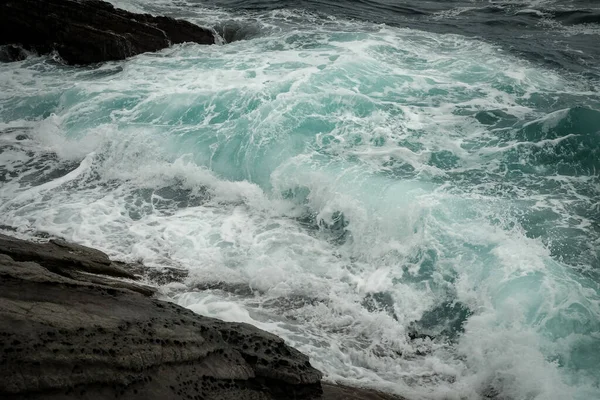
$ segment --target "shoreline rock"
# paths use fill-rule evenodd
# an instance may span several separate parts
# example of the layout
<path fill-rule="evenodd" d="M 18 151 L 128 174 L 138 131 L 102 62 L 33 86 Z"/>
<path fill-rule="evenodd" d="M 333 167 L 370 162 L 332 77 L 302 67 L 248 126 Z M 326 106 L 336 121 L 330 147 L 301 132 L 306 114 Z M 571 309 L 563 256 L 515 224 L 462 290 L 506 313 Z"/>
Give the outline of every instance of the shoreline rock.
<path fill-rule="evenodd" d="M 175 304 L 152 298 L 153 291 L 139 290 L 139 283 L 125 282 L 121 278 L 136 279 L 140 276 L 127 271 L 128 264 L 116 264 L 98 250 L 57 240 L 46 243 L 34 243 L 0 234 L 0 397 L 4 399 L 96 399 L 115 398 L 148 400 L 171 399 L 242 400 L 342 400 L 402 400 L 397 397 L 373 391 L 323 383 L 321 372 L 312 367 L 307 356 L 286 345 L 281 338 L 244 323 L 231 323 L 199 315 Z M 114 276 L 99 275 L 107 271 Z"/>
<path fill-rule="evenodd" d="M 212 31 L 198 26 L 186 21 L 161 16 L 157 17 L 147 14 L 138 14 L 115 8 L 112 4 L 101 0 L 0 0 L 0 45 L 19 45 L 28 50 L 44 54 L 56 51 L 67 64 L 86 64 L 123 59 L 145 52 L 154 52 L 178 43 L 191 42 L 202 44 L 215 44 L 215 38 Z M 20 59 L 23 55 L 12 46 L 4 51 L 3 58 Z"/>

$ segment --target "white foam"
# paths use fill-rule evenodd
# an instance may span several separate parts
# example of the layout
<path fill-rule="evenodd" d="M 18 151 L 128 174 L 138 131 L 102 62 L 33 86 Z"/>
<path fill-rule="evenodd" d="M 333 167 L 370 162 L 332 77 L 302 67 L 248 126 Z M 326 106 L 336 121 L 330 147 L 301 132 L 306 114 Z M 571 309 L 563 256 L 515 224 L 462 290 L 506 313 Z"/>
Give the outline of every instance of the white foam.
<path fill-rule="evenodd" d="M 478 167 L 494 172 L 498 154 L 513 142 L 498 143 L 498 137 L 471 116 L 479 111 L 500 110 L 520 121 L 558 121 L 561 115 L 547 117 L 523 101 L 532 93 L 582 95 L 575 82 L 512 57 L 487 44 L 451 35 L 446 36 L 332 19 L 324 21 L 312 15 L 282 9 L 259 16 L 268 35 L 250 40 L 205 48 L 186 44 L 112 65 L 116 73 L 94 77 L 94 72 L 37 71 L 35 62 L 20 73 L 2 64 L 3 100 L 32 101 L 51 92 L 45 116 L 26 123 L 33 128 L 32 139 L 0 157 L 8 165 L 16 166 L 44 154 L 57 154 L 56 163 L 79 161 L 79 168 L 34 187 L 16 180 L 2 186 L 0 223 L 17 227 L 21 233 L 40 230 L 105 250 L 113 257 L 154 266 L 175 264 L 191 270 L 187 285 L 166 288 L 177 302 L 202 314 L 251 323 L 280 335 L 307 354 L 328 379 L 377 387 L 415 398 L 478 399 L 491 389 L 508 398 L 583 398 L 591 389 L 572 382 L 571 372 L 553 361 L 568 356 L 579 342 L 556 321 L 598 320 L 598 294 L 589 281 L 578 281 L 565 265 L 553 260 L 546 244 L 509 225 L 518 206 L 508 197 L 456 191 L 449 175 Z M 464 332 L 456 341 L 408 337 L 412 323 L 423 323 L 429 314 L 451 303 L 470 309 Z M 430 160 L 445 150 L 456 162 L 445 169 Z M 439 311 L 438 319 L 456 317 L 456 311 Z M 547 198 L 527 198 L 545 207 Z M 383 302 L 378 309 L 369 308 L 368 301 Z M 2 119 L 10 119 L 9 109 L 2 108 Z M 430 328 L 438 333 L 447 327 L 440 324 Z"/>

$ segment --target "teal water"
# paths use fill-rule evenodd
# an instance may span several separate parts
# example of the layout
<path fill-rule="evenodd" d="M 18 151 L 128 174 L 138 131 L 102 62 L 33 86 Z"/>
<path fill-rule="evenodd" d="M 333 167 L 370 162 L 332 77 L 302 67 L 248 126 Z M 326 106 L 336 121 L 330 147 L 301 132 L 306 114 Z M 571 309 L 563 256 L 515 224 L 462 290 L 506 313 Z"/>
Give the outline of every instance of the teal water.
<path fill-rule="evenodd" d="M 184 45 L 96 67 L 68 67 L 42 56 L 0 66 L 0 224 L 26 237 L 43 232 L 103 249 L 116 258 L 154 266 L 175 265 L 191 270 L 190 280 L 161 288 L 163 294 L 201 314 L 250 323 L 280 335 L 309 356 L 328 379 L 375 387 L 418 399 L 600 399 L 600 100 L 597 82 L 574 73 L 545 68 L 484 41 L 292 11 L 266 11 L 254 20 L 262 35 L 221 46 Z M 220 9 L 198 9 L 203 18 L 226 20 L 242 17 Z"/>

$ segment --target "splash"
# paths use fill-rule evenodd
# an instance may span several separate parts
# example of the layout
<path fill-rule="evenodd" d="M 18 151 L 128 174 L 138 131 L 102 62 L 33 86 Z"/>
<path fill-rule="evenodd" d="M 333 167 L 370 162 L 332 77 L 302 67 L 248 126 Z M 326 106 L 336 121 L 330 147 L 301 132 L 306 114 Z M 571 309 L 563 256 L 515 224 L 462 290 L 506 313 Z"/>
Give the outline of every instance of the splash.
<path fill-rule="evenodd" d="M 44 232 L 103 249 L 114 257 L 158 267 L 172 264 L 191 270 L 186 284 L 162 287 L 164 294 L 198 313 L 251 323 L 279 335 L 307 354 L 329 379 L 381 388 L 413 398 L 587 399 L 599 396 L 600 328 L 598 167 L 600 103 L 587 81 L 544 69 L 476 40 L 332 18 L 306 12 L 275 10 L 254 17 L 255 30 L 243 40 L 220 46 L 183 45 L 99 67 L 73 68 L 36 56 L 14 64 L 0 64 L 0 225 L 15 227 L 21 236 Z M 245 17 L 214 9 L 209 16 L 224 23 Z"/>

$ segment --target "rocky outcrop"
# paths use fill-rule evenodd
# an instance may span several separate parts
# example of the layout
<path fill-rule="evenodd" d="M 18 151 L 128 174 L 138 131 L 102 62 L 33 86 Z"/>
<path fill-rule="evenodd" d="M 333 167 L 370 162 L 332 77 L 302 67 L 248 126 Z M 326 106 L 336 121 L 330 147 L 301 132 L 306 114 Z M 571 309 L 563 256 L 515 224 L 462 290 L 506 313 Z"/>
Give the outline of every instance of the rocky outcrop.
<path fill-rule="evenodd" d="M 5 255 L 0 255 L 0 397 L 4 399 L 97 399 L 112 398 L 135 399 L 315 399 L 321 395 L 320 373 L 310 365 L 307 357 L 284 343 L 282 339 L 246 324 L 228 323 L 198 315 L 177 305 L 145 297 L 128 289 L 81 281 L 59 275 L 34 262 L 18 262 Z"/>
<path fill-rule="evenodd" d="M 91 273 L 124 278 L 135 279 L 136 275 L 113 263 L 106 254 L 98 250 L 84 246 L 66 242 L 62 240 L 54 239 L 44 243 L 38 243 L 26 241 L 5 235 L 0 234 L 0 252 L 12 258 L 17 261 L 32 261 L 38 263 L 51 271 L 62 275 L 77 271 L 82 271 Z"/>
<path fill-rule="evenodd" d="M 27 58 L 28 54 L 25 50 L 18 46 L 14 45 L 2 45 L 0 48 L 0 62 L 4 62 L 19 61 L 23 60 Z"/>
<path fill-rule="evenodd" d="M 322 399 L 325 400 L 404 400 L 396 396 L 372 390 L 344 386 L 342 385 L 336 385 L 324 383 L 322 385 L 323 392 Z"/>
<path fill-rule="evenodd" d="M 188 399 L 223 400 L 401 400 L 392 396 L 368 390 L 321 383 L 321 373 L 312 367 L 307 356 L 288 346 L 278 337 L 247 324 L 226 322 L 198 315 L 180 306 L 153 298 L 153 289 L 133 281 L 141 276 L 167 281 L 183 279 L 182 271 L 171 268 L 163 271 L 166 275 L 148 273 L 148 267 L 113 262 L 98 250 L 57 240 L 37 244 L 0 234 L 0 398 L 9 400 L 24 399 L 96 400 L 110 398 L 139 400 Z"/>
<path fill-rule="evenodd" d="M 15 261 L 32 261 L 59 275 L 81 281 L 100 284 L 118 288 L 125 288 L 149 296 L 155 293 L 155 288 L 145 285 L 120 280 L 110 279 L 108 277 L 126 278 L 132 280 L 136 280 L 141 276 L 125 268 L 125 264 L 112 262 L 106 254 L 98 250 L 56 239 L 45 243 L 35 243 L 22 240 L 0 234 L 0 253 L 10 256 Z"/>
<path fill-rule="evenodd" d="M 0 0 L 0 45 L 22 45 L 25 49 L 43 53 L 57 51 L 61 58 L 70 64 L 84 64 L 123 59 L 145 52 L 153 52 L 177 43 L 192 42 L 203 44 L 215 44 L 215 39 L 211 30 L 197 26 L 189 22 L 166 17 L 156 17 L 146 14 L 137 14 L 118 9 L 109 3 L 99 0 Z"/>

